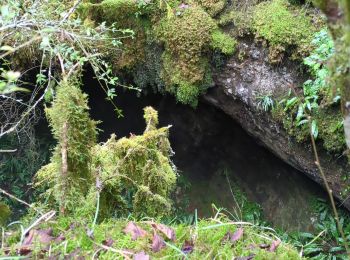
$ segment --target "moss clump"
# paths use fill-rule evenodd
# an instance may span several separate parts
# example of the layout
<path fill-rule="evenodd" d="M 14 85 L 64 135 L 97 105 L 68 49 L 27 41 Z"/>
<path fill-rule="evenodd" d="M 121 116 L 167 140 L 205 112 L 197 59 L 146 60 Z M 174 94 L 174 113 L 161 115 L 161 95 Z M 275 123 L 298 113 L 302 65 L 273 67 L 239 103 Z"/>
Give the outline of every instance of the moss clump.
<path fill-rule="evenodd" d="M 177 0 L 166 1 L 160 0 L 148 2 L 139 2 L 131 0 L 124 1 L 120 0 L 104 0 L 99 3 L 89 4 L 85 11 L 92 19 L 100 22 L 105 21 L 110 24 L 115 24 L 118 29 L 128 28 L 134 30 L 134 38 L 123 39 L 123 49 L 113 53 L 113 59 L 117 68 L 127 69 L 128 72 L 134 73 L 133 77 L 138 85 L 142 87 L 147 86 L 152 82 L 156 83 L 157 89 L 162 88 L 178 97 L 178 101 L 195 106 L 199 95 L 205 91 L 212 83 L 209 59 L 211 49 L 229 56 L 234 52 L 236 43 L 234 39 L 220 31 L 216 21 L 212 18 L 224 9 L 226 0 L 192 0 L 185 3 Z M 156 49 L 149 47 L 159 45 L 162 53 L 148 53 Z M 154 62 L 154 55 L 161 57 L 162 63 Z"/>
<path fill-rule="evenodd" d="M 300 57 L 305 55 L 311 49 L 311 42 L 316 29 L 307 16 L 299 9 L 290 7 L 288 1 L 284 0 L 274 0 L 266 2 L 262 2 L 255 7 L 253 22 L 253 28 L 256 32 L 256 36 L 269 42 L 270 48 L 270 62 L 275 63 L 281 61 L 283 54 L 287 49 L 287 47 L 297 47 L 294 53 L 294 57 Z"/>
<path fill-rule="evenodd" d="M 167 58 L 171 59 L 171 63 L 175 66 L 174 69 L 178 72 L 181 79 L 193 84 L 200 82 L 202 80 L 204 73 L 203 68 L 200 64 L 201 57 L 203 53 L 211 40 L 211 33 L 216 27 L 214 20 L 204 11 L 198 7 L 192 7 L 185 10 L 182 16 L 174 17 L 170 19 L 165 18 L 161 23 L 159 29 L 159 38 L 165 43 L 165 50 L 168 54 Z M 168 75 L 170 78 L 173 73 L 169 72 Z"/>
<path fill-rule="evenodd" d="M 343 118 L 340 111 L 338 110 L 338 106 L 334 108 L 330 107 L 328 108 L 320 110 L 316 117 L 318 123 L 319 133 L 320 138 L 323 140 L 323 145 L 326 150 L 336 154 L 340 154 L 346 149 L 346 145 L 343 124 Z"/>
<path fill-rule="evenodd" d="M 217 50 L 218 50 L 224 54 L 228 55 L 232 55 L 235 51 L 236 45 L 237 45 L 237 41 L 233 38 L 219 30 L 216 30 L 212 33 L 211 38 L 212 36 L 211 45 L 212 49 Z"/>
<path fill-rule="evenodd" d="M 325 108 L 320 108 L 311 116 L 316 120 L 318 129 L 318 139 L 321 140 L 326 151 L 337 154 L 341 154 L 345 150 L 346 146 L 343 127 L 343 119 L 341 113 L 337 108 L 329 107 L 323 107 Z M 294 137 L 297 141 L 301 143 L 306 142 L 310 142 L 310 127 L 309 123 L 302 124 L 300 125 L 297 120 L 295 115 L 298 113 L 298 106 L 295 106 L 287 111 L 281 104 L 278 104 L 273 108 L 272 113 L 273 117 L 278 121 L 282 123 L 285 129 L 289 135 Z"/>
<path fill-rule="evenodd" d="M 168 91 L 175 93 L 176 97 L 180 102 L 194 106 L 197 104 L 197 97 L 205 90 L 207 77 L 210 75 L 209 61 L 206 55 L 210 47 L 224 52 L 231 55 L 234 51 L 235 41 L 218 30 L 216 22 L 199 6 L 193 5 L 184 10 L 181 15 L 170 18 L 164 18 L 160 23 L 158 27 L 158 38 L 165 44 L 165 52 L 163 55 L 163 61 L 164 67 L 162 75 L 166 83 Z"/>
<path fill-rule="evenodd" d="M 225 0 L 195 0 L 199 5 L 203 7 L 206 12 L 211 16 L 214 17 L 220 13 L 225 8 L 226 2 Z"/>
<path fill-rule="evenodd" d="M 68 80 L 63 80 L 58 86 L 57 94 L 50 108 L 45 109 L 46 115 L 49 121 L 52 131 L 54 137 L 58 143 L 55 149 L 49 165 L 43 167 L 37 174 L 38 182 L 49 188 L 47 194 L 53 194 L 61 209 L 69 211 L 73 210 L 77 206 L 75 198 L 86 195 L 92 182 L 90 170 L 91 156 L 91 148 L 95 145 L 97 134 L 96 126 L 97 122 L 93 121 L 89 117 L 87 101 L 87 95 L 82 93 L 79 87 L 79 81 L 75 79 Z M 61 153 L 66 153 L 66 162 L 63 162 L 64 155 Z M 65 171 L 62 167 L 66 167 Z"/>
<path fill-rule="evenodd" d="M 127 202 L 128 199 L 120 197 L 123 193 L 121 191 L 132 191 L 132 197 L 129 201 L 133 206 L 129 210 L 136 215 L 156 217 L 163 216 L 170 213 L 172 204 L 169 199 L 171 191 L 174 189 L 176 181 L 176 174 L 174 168 L 170 160 L 171 152 L 171 148 L 168 139 L 168 127 L 157 129 L 158 119 L 157 111 L 148 106 L 145 110 L 145 118 L 147 125 L 144 135 L 116 140 L 114 136 L 101 146 L 96 146 L 93 153 L 94 157 L 93 171 L 99 173 L 97 175 L 103 184 L 101 193 L 107 198 L 105 207 L 109 207 L 109 212 L 113 211 L 118 212 L 115 207 L 116 205 L 110 203 L 111 201 L 123 201 Z M 114 200 L 112 198 L 118 198 Z"/>
<path fill-rule="evenodd" d="M 176 182 L 176 173 L 170 158 L 172 152 L 168 138 L 169 127 L 157 129 L 158 113 L 151 107 L 145 108 L 145 118 L 147 126 L 143 135 L 117 140 L 114 135 L 104 144 L 96 145 L 96 122 L 90 119 L 88 114 L 87 97 L 72 81 L 60 84 L 57 95 L 51 108 L 46 109 L 46 113 L 58 144 L 51 159 L 51 163 L 41 168 L 36 177 L 36 186 L 43 186 L 48 189 L 44 194 L 52 206 L 59 205 L 61 209 L 73 215 L 92 217 L 98 203 L 99 205 L 101 219 L 117 214 L 119 215 L 133 213 L 138 216 L 160 217 L 170 213 L 172 204 L 169 198 Z M 68 157 L 68 172 L 64 174 L 62 168 L 63 162 L 62 149 L 66 149 Z"/>
<path fill-rule="evenodd" d="M 11 214 L 11 209 L 10 211 L 9 205 L 8 207 L 5 203 L 1 202 L 0 203 L 0 226 L 1 228 L 4 224 L 5 225 L 9 218 Z"/>

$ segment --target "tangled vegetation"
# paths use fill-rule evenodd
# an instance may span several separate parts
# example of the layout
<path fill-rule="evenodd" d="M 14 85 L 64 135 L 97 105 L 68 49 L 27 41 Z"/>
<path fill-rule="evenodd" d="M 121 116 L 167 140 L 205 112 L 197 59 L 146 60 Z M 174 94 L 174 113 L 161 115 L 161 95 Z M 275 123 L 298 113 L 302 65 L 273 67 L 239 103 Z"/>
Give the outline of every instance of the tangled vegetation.
<path fill-rule="evenodd" d="M 326 29 L 316 33 L 312 43 L 316 47 L 309 56 L 304 59 L 304 64 L 308 67 L 311 78 L 304 82 L 302 89 L 292 87 L 289 93 L 289 96 L 277 102 L 272 111 L 275 118 L 282 121 L 285 128 L 291 136 L 294 136 L 299 142 L 304 142 L 309 140 L 310 124 L 314 138 L 322 140 L 324 148 L 329 152 L 341 154 L 345 148 L 345 138 L 343 135 L 343 119 L 339 108 L 340 94 L 340 90 L 332 87 L 330 81 L 330 70 L 326 62 L 330 60 L 334 53 L 334 47 L 333 42 Z"/>
<path fill-rule="evenodd" d="M 56 144 L 49 162 L 38 171 L 34 179 L 34 186 L 41 195 L 33 205 L 21 200 L 24 191 L 15 192 L 25 186 L 12 186 L 15 196 L 0 190 L 4 194 L 29 208 L 29 213 L 18 222 L 14 222 L 7 226 L 11 211 L 9 206 L 0 201 L 0 226 L 4 227 L 1 238 L 0 254 L 9 257 L 21 256 L 38 258 L 53 257 L 98 257 L 102 259 L 135 257 L 135 259 L 166 258 L 294 259 L 302 259 L 302 255 L 321 258 L 346 258 L 346 241 L 341 230 L 349 237 L 348 216 L 340 219 L 341 229 L 325 208 L 321 209 L 318 236 L 307 234 L 295 239 L 281 241 L 273 230 L 250 222 L 232 221 L 219 211 L 213 218 L 199 220 L 195 215 L 194 223 L 164 224 L 174 211 L 172 197 L 176 186 L 178 174 L 171 160 L 173 152 L 168 138 L 170 126 L 158 128 L 158 112 L 151 107 L 144 108 L 145 130 L 142 135 L 132 135 L 119 139 L 114 134 L 105 143 L 98 143 L 98 123 L 90 118 L 87 95 L 81 91 L 81 76 L 86 66 L 90 66 L 116 113 L 121 114 L 114 102 L 115 86 L 120 84 L 116 75 L 129 75 L 140 88 L 152 87 L 160 92 L 169 91 L 179 102 L 196 107 L 200 95 L 213 85 L 214 67 L 212 63 L 212 54 L 223 59 L 235 54 L 240 45 L 240 37 L 252 35 L 256 42 L 261 42 L 269 48 L 269 60 L 272 65 L 281 62 L 284 57 L 302 60 L 308 71 L 310 77 L 301 88 L 293 88 L 288 96 L 278 102 L 269 97 L 261 97 L 261 105 L 283 123 L 289 134 L 301 141 L 309 140 L 309 127 L 314 138 L 321 139 L 326 150 L 340 155 L 345 147 L 344 126 L 339 107 L 341 96 L 348 97 L 343 85 L 349 85 L 348 37 L 332 41 L 326 30 L 319 31 L 324 22 L 297 1 L 277 0 L 261 1 L 190 0 L 185 2 L 177 0 L 104 0 L 78 1 L 73 4 L 69 1 L 21 1 L 7 0 L 1 5 L 0 28 L 0 89 L 1 107 L 7 113 L 0 128 L 1 141 L 33 129 L 35 113 L 43 101 L 47 102 L 45 110 Z M 13 156 L 11 161 L 5 157 L 0 179 L 3 183 L 12 179 L 2 176 L 3 170 L 14 169 L 24 176 L 22 182 L 26 182 L 46 159 L 27 149 L 25 154 L 22 150 L 15 154 L 32 167 L 25 167 Z M 332 37 L 343 34 L 346 29 L 331 28 Z M 298 252 L 290 243 L 304 251 Z M 324 1 L 317 1 L 325 9 Z M 19 223 L 21 229 L 12 228 Z M 59 216 L 53 217 L 58 210 Z"/>
<path fill-rule="evenodd" d="M 82 93 L 75 80 L 63 81 L 60 86 L 51 107 L 45 110 L 54 136 L 58 143 L 55 149 L 50 163 L 38 171 L 36 178 L 36 187 L 44 185 L 46 191 L 43 195 L 46 200 L 53 200 L 53 207 L 58 204 L 62 215 L 79 213 L 79 215 L 92 213 L 89 209 L 93 210 L 98 202 L 102 218 L 115 215 L 126 214 L 130 211 L 137 215 L 143 215 L 155 217 L 169 214 L 172 209 L 169 199 L 170 194 L 176 182 L 176 174 L 170 160 L 171 150 L 168 138 L 168 127 L 157 129 L 158 115 L 156 111 L 150 107 L 145 108 L 145 119 L 147 126 L 143 135 L 117 140 L 114 135 L 105 143 L 101 145 L 96 145 L 97 123 L 89 118 L 87 102 L 87 96 Z M 81 198 L 78 202 L 76 198 Z"/>

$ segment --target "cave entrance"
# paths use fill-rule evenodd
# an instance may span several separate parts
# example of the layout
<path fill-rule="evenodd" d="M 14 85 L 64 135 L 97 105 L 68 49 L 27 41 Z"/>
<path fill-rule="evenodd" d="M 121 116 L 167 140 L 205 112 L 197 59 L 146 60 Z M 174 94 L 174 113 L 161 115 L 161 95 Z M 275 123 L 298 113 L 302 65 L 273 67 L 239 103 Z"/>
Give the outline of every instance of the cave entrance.
<path fill-rule="evenodd" d="M 94 119 L 102 121 L 99 125 L 101 131 L 99 137 L 102 142 L 107 140 L 112 133 L 116 133 L 118 138 L 132 134 L 141 134 L 145 127 L 143 116 L 143 108 L 150 105 L 159 111 L 160 126 L 172 125 L 170 132 L 170 142 L 175 153 L 173 160 L 178 169 L 182 185 L 176 190 L 175 199 L 186 203 L 185 210 L 190 213 L 197 210 L 199 217 L 214 216 L 213 204 L 218 208 L 222 207 L 233 214 L 238 214 L 242 202 L 234 189 L 238 189 L 245 193 L 249 201 L 257 203 L 261 206 L 264 219 L 276 227 L 286 230 L 310 230 L 312 226 L 312 210 L 310 206 L 311 200 L 317 197 L 325 197 L 323 192 L 318 185 L 310 180 L 304 175 L 285 163 L 263 147 L 257 144 L 256 140 L 247 134 L 238 123 L 222 112 L 200 101 L 197 109 L 178 104 L 171 96 L 152 94 L 138 96 L 136 92 L 119 90 L 115 102 L 123 112 L 123 117 L 118 119 L 111 103 L 106 100 L 104 92 L 93 79 L 85 79 L 84 90 L 89 96 L 89 104 L 91 108 L 91 114 Z"/>

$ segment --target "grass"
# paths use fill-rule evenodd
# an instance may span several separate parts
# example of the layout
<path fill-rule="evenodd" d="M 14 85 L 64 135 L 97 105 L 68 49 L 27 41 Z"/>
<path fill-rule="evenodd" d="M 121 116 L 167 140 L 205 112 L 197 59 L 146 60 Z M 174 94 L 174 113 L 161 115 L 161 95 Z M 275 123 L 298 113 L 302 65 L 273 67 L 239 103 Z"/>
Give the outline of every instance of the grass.
<path fill-rule="evenodd" d="M 76 257 L 80 256 L 89 258 L 110 259 L 116 259 L 133 258 L 135 254 L 143 251 L 153 259 L 232 259 L 239 257 L 255 255 L 255 259 L 301 259 L 295 248 L 288 244 L 282 242 L 275 251 L 269 252 L 269 248 L 273 241 L 280 240 L 273 229 L 260 227 L 248 222 L 234 222 L 230 220 L 223 214 L 219 212 L 214 218 L 200 219 L 196 218 L 193 225 L 179 224 L 168 226 L 175 230 L 176 241 L 165 240 L 165 247 L 158 252 L 152 251 L 151 246 L 154 231 L 147 218 L 135 223 L 147 232 L 147 236 L 132 240 L 130 235 L 124 234 L 123 230 L 131 219 L 112 219 L 95 225 L 93 235 L 88 235 L 91 224 L 81 220 L 59 217 L 32 228 L 39 231 L 52 228 L 52 239 L 49 246 L 38 243 L 32 243 L 31 257 Z M 4 233 L 0 255 L 17 256 L 21 234 L 19 229 Z M 229 232 L 234 234 L 239 228 L 243 228 L 243 234 L 235 243 L 225 239 L 225 235 Z M 183 248 L 186 243 L 191 245 L 192 252 L 185 254 Z M 114 241 L 107 245 L 106 241 Z M 56 239 L 63 236 L 64 240 Z"/>

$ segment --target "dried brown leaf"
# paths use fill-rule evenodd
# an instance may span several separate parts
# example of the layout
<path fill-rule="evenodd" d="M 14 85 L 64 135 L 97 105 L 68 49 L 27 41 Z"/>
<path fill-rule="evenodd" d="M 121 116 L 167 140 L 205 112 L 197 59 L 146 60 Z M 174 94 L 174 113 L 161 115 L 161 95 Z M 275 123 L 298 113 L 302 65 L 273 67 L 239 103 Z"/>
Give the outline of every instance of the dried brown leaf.
<path fill-rule="evenodd" d="M 129 222 L 125 228 L 123 230 L 125 234 L 130 234 L 132 238 L 132 240 L 135 240 L 139 238 L 139 237 L 143 237 L 147 235 L 147 232 L 140 227 L 138 226 L 133 222 Z"/>
<path fill-rule="evenodd" d="M 52 229 L 48 229 L 46 230 L 30 230 L 23 242 L 22 246 L 30 246 L 34 244 L 32 243 L 49 244 L 54 238 L 52 235 Z"/>
<path fill-rule="evenodd" d="M 270 245 L 266 244 L 259 244 L 259 248 L 264 249 L 270 248 Z"/>
<path fill-rule="evenodd" d="M 102 244 L 106 246 L 111 247 L 113 245 L 114 241 L 113 239 L 109 238 L 107 239 L 102 241 Z"/>
<path fill-rule="evenodd" d="M 271 252 L 275 252 L 279 245 L 280 245 L 281 241 L 282 240 L 276 240 L 274 241 L 273 241 L 268 251 Z"/>
<path fill-rule="evenodd" d="M 136 254 L 135 254 L 133 259 L 136 260 L 149 260 L 150 258 L 149 254 L 148 256 L 144 251 L 142 251 L 140 252 Z"/>
<path fill-rule="evenodd" d="M 175 241 L 175 233 L 174 229 L 171 228 L 163 224 L 152 223 L 152 227 L 158 230 L 163 233 L 166 237 L 172 241 Z"/>
<path fill-rule="evenodd" d="M 230 238 L 230 241 L 233 242 L 237 241 L 237 240 L 241 239 L 241 236 L 242 238 L 244 232 L 243 228 L 239 228 Z"/>
<path fill-rule="evenodd" d="M 154 233 L 152 241 L 152 251 L 154 252 L 158 252 L 163 248 L 165 247 L 165 243 L 163 238 L 160 236 L 154 231 Z"/>

